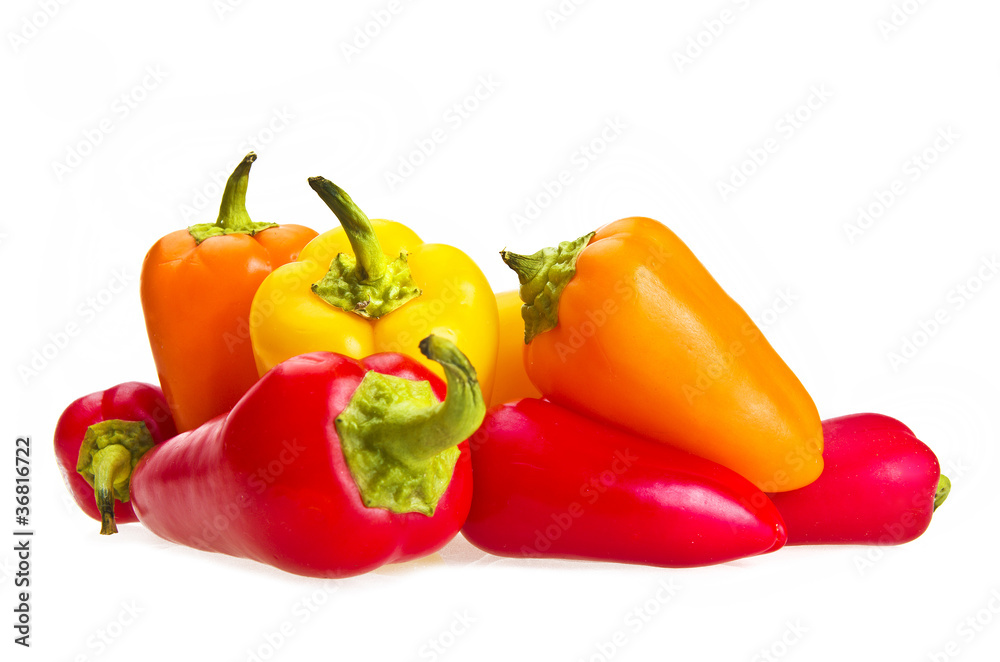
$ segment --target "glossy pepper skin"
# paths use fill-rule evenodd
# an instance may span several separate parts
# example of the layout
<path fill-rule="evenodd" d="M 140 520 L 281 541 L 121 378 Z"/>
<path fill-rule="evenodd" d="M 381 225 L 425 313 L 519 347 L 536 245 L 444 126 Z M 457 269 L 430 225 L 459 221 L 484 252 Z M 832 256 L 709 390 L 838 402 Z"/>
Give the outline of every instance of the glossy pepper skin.
<path fill-rule="evenodd" d="M 477 370 L 481 387 L 488 400 L 492 391 L 497 354 L 497 310 L 492 288 L 476 264 L 461 250 L 444 244 L 426 244 L 404 224 L 367 217 L 342 189 L 320 176 L 308 179 L 311 186 L 337 216 L 342 226 L 322 234 L 305 247 L 297 260 L 278 269 L 265 279 L 253 300 L 250 333 L 260 375 L 291 356 L 314 351 L 331 351 L 358 358 L 385 351 L 408 354 L 441 376 L 441 367 L 415 352 L 417 340 L 430 333 L 446 337 L 461 347 Z"/>
<path fill-rule="evenodd" d="M 92 474 L 90 483 L 78 471 L 82 447 L 89 432 L 97 445 L 115 433 L 121 434 L 131 427 L 134 434 L 148 434 L 150 443 L 158 444 L 176 435 L 176 429 L 167 403 L 159 387 L 141 382 L 127 382 L 77 399 L 67 407 L 57 422 L 54 437 L 54 449 L 63 480 L 78 506 L 94 520 L 107 521 L 112 529 L 114 520 L 125 523 L 138 521 L 128 500 L 112 499 L 104 504 L 104 510 L 110 509 L 109 517 L 103 517 L 96 498 Z M 103 485 L 105 492 L 114 492 L 115 470 L 104 472 L 107 479 Z M 97 464 L 105 463 L 110 469 L 116 460 L 111 457 L 98 457 Z M 128 497 L 127 481 L 123 486 L 122 495 Z M 108 425 L 118 423 L 125 425 Z"/>
<path fill-rule="evenodd" d="M 499 317 L 499 337 L 496 375 L 490 407 L 528 397 L 540 397 L 540 393 L 527 376 L 524 366 L 524 323 L 521 317 L 521 309 L 522 303 L 518 291 L 514 290 L 495 294 Z"/>
<path fill-rule="evenodd" d="M 584 417 L 545 400 L 525 399 L 491 409 L 473 440 L 473 503 L 462 534 L 474 545 L 496 555 L 518 557 L 548 557 L 609 561 L 669 567 L 712 565 L 781 548 L 786 538 L 781 516 L 768 499 L 747 480 L 720 465 Z"/>
<path fill-rule="evenodd" d="M 822 428 L 817 410 L 806 389 L 771 346 L 749 316 L 730 298 L 683 242 L 669 229 L 650 218 L 625 218 L 578 239 L 525 257 L 504 251 L 501 256 L 519 275 L 525 325 L 525 368 L 530 379 L 546 398 L 585 414 L 697 454 L 732 469 L 766 491 L 777 492 L 797 489 L 814 481 L 822 472 Z"/>
<path fill-rule="evenodd" d="M 147 331 L 159 378 L 180 432 L 191 429 L 214 417 L 228 411 L 258 378 L 248 334 L 249 307 L 258 286 L 274 268 L 293 260 L 316 233 L 303 226 L 252 222 L 245 209 L 245 198 L 250 167 L 256 157 L 252 152 L 237 167 L 226 186 L 217 223 L 192 226 L 163 236 L 148 252 L 141 270 L 140 293 Z"/>
<path fill-rule="evenodd" d="M 332 353 L 318 352 L 295 357 L 275 367 L 250 389 L 229 414 L 214 419 L 145 454 L 133 473 L 131 494 L 134 508 L 142 524 L 163 538 L 199 549 L 257 560 L 295 574 L 317 577 L 346 577 L 435 552 L 458 533 L 469 509 L 472 488 L 467 439 L 481 422 L 485 407 L 472 366 L 449 342 L 433 337 L 420 345 L 445 365 L 447 387 L 418 362 L 399 354 L 377 354 L 360 361 Z M 355 440 L 366 450 L 356 452 Z"/>
<path fill-rule="evenodd" d="M 784 518 L 788 531 L 788 544 L 866 544 L 889 545 L 906 543 L 920 536 L 930 524 L 932 513 L 947 498 L 951 482 L 941 474 L 937 457 L 909 428 L 899 421 L 884 415 L 864 413 L 830 419 L 823 422 L 825 445 L 825 470 L 818 480 L 802 489 L 769 495 Z"/>

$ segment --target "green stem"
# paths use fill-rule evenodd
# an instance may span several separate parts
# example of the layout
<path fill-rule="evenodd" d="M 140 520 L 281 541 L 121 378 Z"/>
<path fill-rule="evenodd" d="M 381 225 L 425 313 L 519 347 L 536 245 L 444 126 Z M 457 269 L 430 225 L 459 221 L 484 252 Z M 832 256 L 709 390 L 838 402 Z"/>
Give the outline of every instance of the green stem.
<path fill-rule="evenodd" d="M 334 257 L 327 272 L 322 279 L 311 285 L 312 291 L 328 304 L 368 319 L 378 319 L 422 294 L 412 278 L 405 251 L 391 262 L 386 258 L 370 220 L 341 188 L 322 177 L 310 177 L 309 184 L 339 219 L 354 252 L 354 256 L 341 253 Z"/>
<path fill-rule="evenodd" d="M 951 490 L 951 482 L 949 478 L 942 474 L 939 479 L 938 487 L 935 494 L 934 505 L 934 510 L 941 506 L 947 498 Z"/>
<path fill-rule="evenodd" d="M 189 232 L 198 244 L 210 237 L 232 234 L 246 234 L 252 236 L 265 229 L 277 226 L 277 223 L 253 222 L 246 209 L 246 196 L 251 166 L 258 156 L 253 152 L 249 152 L 237 166 L 227 181 L 223 194 L 218 217 L 215 223 L 203 223 L 190 226 Z"/>
<path fill-rule="evenodd" d="M 400 408 L 398 417 L 389 416 L 382 423 L 383 429 L 379 432 L 386 440 L 386 447 L 398 457 L 417 463 L 424 461 L 451 447 L 456 446 L 475 432 L 481 423 L 486 411 L 485 404 L 474 367 L 456 345 L 442 336 L 430 335 L 419 342 L 420 351 L 428 358 L 440 364 L 444 371 L 447 385 L 447 395 L 444 401 L 415 413 Z"/>
<path fill-rule="evenodd" d="M 246 209 L 246 198 L 250 169 L 257 157 L 254 152 L 249 152 L 237 166 L 229 178 L 224 190 L 216 225 L 224 229 L 229 229 L 233 230 L 246 228 L 253 223 Z"/>
<path fill-rule="evenodd" d="M 123 446 L 115 444 L 107 447 L 94 454 L 92 459 L 93 483 L 95 489 L 97 506 L 102 518 L 101 535 L 109 535 L 118 532 L 114 517 L 115 497 L 115 485 L 128 481 L 131 471 L 131 453 Z"/>
<path fill-rule="evenodd" d="M 519 293 L 524 304 L 521 311 L 525 324 L 525 344 L 529 344 L 536 335 L 555 328 L 558 324 L 558 305 L 563 290 L 575 274 L 577 261 L 595 233 L 591 232 L 575 240 L 562 242 L 558 246 L 544 248 L 531 255 L 522 255 L 503 250 L 500 254 L 502 259 L 518 276 L 521 287 Z"/>
<path fill-rule="evenodd" d="M 386 273 L 387 261 L 370 220 L 364 212 L 357 206 L 346 192 L 334 183 L 322 177 L 310 177 L 308 181 L 310 186 L 336 215 L 348 238 L 355 255 L 358 280 L 363 283 L 369 283 L 380 280 Z"/>
<path fill-rule="evenodd" d="M 130 499 L 130 482 L 132 472 L 138 462 L 155 444 L 144 422 L 109 419 L 88 427 L 81 445 L 76 471 L 95 489 L 95 498 L 102 520 L 101 535 L 109 535 L 117 532 L 114 516 L 115 499 L 127 503 Z"/>
<path fill-rule="evenodd" d="M 482 422 L 486 409 L 474 367 L 452 342 L 442 337 L 433 335 L 421 341 L 420 348 L 424 355 L 440 364 L 444 370 L 448 391 L 444 401 L 438 402 L 428 382 L 411 380 L 371 371 L 366 374 L 348 405 L 336 419 L 335 424 L 346 461 L 366 506 L 386 508 L 396 513 L 415 512 L 431 515 L 450 482 L 460 453 L 456 446 L 473 434 Z"/>

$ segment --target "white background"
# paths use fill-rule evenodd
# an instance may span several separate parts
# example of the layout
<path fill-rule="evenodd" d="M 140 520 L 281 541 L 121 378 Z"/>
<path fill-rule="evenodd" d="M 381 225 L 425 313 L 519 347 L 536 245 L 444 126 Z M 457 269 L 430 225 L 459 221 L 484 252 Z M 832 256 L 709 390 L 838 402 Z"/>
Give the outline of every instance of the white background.
<path fill-rule="evenodd" d="M 358 3 L 278 2 L 49 2 L 9 0 L 3 9 L 3 207 L 0 246 L 6 302 L 1 436 L 6 450 L 0 530 L 13 530 L 13 441 L 19 433 L 33 438 L 33 647 L 13 646 L 12 543 L 0 545 L 4 659 L 83 660 L 253 659 L 308 660 L 372 659 L 719 660 L 951 660 L 993 660 L 1000 647 L 1000 570 L 997 566 L 998 314 L 1000 278 L 980 264 L 997 256 L 998 5 L 986 1 L 928 2 L 889 0 L 809 3 L 786 0 L 685 3 L 591 0 L 554 25 L 548 13 L 558 2 L 403 2 L 384 28 L 370 22 L 389 0 Z M 144 253 L 162 234 L 216 217 L 219 192 L 215 185 L 252 146 L 257 151 L 248 200 L 251 217 L 329 229 L 336 220 L 305 183 L 320 174 L 343 185 L 370 215 L 409 223 L 425 240 L 457 244 L 478 261 L 497 290 L 517 282 L 496 255 L 503 246 L 526 253 L 628 215 L 650 215 L 674 229 L 754 318 L 811 392 L 823 417 L 873 410 L 904 420 L 936 451 L 955 486 L 925 536 L 900 548 L 802 547 L 706 569 L 671 570 L 586 563 L 497 560 L 458 539 L 436 556 L 350 580 L 325 582 L 297 578 L 257 564 L 170 545 L 134 524 L 108 539 L 66 499 L 50 447 L 55 420 L 72 399 L 126 380 L 155 381 L 139 303 L 138 274 Z M 391 187 L 385 178 L 439 127 L 445 138 L 400 185 Z M 525 225 L 513 220 L 564 169 L 573 180 Z M 896 181 L 899 195 L 859 234 L 844 231 Z M 579 152 L 611 121 L 623 127 L 592 161 L 581 171 Z M 80 328 L 34 375 L 23 368 L 71 323 Z M 730 196 L 718 190 L 740 164 L 755 172 Z M 350 57 L 342 49 L 366 28 L 377 35 Z M 906 337 L 922 345 L 903 362 L 891 360 Z M 943 309 L 948 321 L 922 336 L 921 325 Z M 767 144 L 774 148 L 762 166 L 743 163 Z M 477 107 L 458 123 L 451 108 L 462 103 Z M 106 291 L 117 273 L 127 284 L 117 295 Z M 979 289 L 963 299 L 957 286 Z"/>

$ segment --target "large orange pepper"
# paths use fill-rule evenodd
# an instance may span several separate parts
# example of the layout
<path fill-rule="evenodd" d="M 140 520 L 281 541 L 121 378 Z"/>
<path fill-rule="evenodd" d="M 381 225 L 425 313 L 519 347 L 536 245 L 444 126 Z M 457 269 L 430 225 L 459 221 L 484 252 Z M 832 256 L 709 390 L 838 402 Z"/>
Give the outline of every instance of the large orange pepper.
<path fill-rule="evenodd" d="M 499 338 L 496 376 L 494 384 L 490 407 L 528 397 L 540 397 L 540 392 L 530 381 L 524 367 L 524 325 L 521 315 L 522 302 L 518 291 L 514 290 L 495 294 L 499 316 Z"/>
<path fill-rule="evenodd" d="M 251 303 L 258 286 L 273 269 L 297 258 L 299 251 L 318 233 L 303 226 L 253 222 L 246 211 L 245 200 L 250 168 L 257 156 L 251 151 L 237 167 L 227 182 L 217 222 L 200 224 L 165 235 L 150 249 L 143 263 L 140 280 L 141 300 L 149 339 L 161 386 L 180 432 L 194 428 L 231 408 L 258 378 L 249 336 L 248 320 Z"/>
<path fill-rule="evenodd" d="M 741 307 L 728 296 L 689 249 L 671 230 L 649 218 L 627 218 L 612 223 L 579 239 L 526 256 L 503 252 L 504 261 L 520 276 L 525 326 L 525 365 L 528 376 L 546 397 L 586 414 L 710 459 L 742 474 L 766 492 L 795 490 L 814 481 L 822 471 L 822 430 L 818 412 L 807 391 Z"/>

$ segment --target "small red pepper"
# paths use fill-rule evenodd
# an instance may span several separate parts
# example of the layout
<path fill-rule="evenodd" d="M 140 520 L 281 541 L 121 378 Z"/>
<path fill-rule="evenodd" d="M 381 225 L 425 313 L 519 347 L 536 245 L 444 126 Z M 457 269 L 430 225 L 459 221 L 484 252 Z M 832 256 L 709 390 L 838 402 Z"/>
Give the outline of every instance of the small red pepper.
<path fill-rule="evenodd" d="M 199 549 L 248 558 L 297 574 L 318 577 L 346 577 L 435 552 L 457 534 L 468 512 L 472 489 L 468 444 L 464 441 L 479 426 L 486 408 L 473 367 L 455 345 L 442 337 L 431 336 L 420 343 L 421 352 L 444 367 L 447 386 L 417 360 L 393 353 L 375 354 L 360 361 L 334 353 L 318 352 L 296 356 L 275 366 L 244 395 L 228 415 L 219 416 L 147 453 L 132 475 L 131 496 L 138 519 L 157 536 Z"/>
<path fill-rule="evenodd" d="M 788 544 L 868 544 L 891 545 L 909 542 L 921 535 L 930 524 L 932 513 L 947 498 L 951 485 L 949 479 L 941 474 L 937 457 L 905 424 L 887 416 L 871 413 L 850 415 L 823 421 L 825 470 L 818 479 L 808 486 L 796 490 L 769 495 L 784 518 L 788 531 Z"/>
<path fill-rule="evenodd" d="M 70 404 L 58 420 L 54 436 L 54 446 L 59 467 L 66 485 L 76 502 L 85 513 L 102 523 L 102 532 L 115 533 L 115 520 L 122 523 L 138 521 L 129 502 L 128 476 L 142 454 L 151 447 L 176 435 L 176 428 L 167 403 L 160 387 L 138 382 L 128 382 L 80 398 Z M 78 472 L 78 465 L 83 460 L 92 469 L 86 476 Z"/>
<path fill-rule="evenodd" d="M 780 549 L 786 538 L 781 517 L 766 496 L 749 481 L 721 465 L 582 416 L 545 400 L 528 398 L 491 409 L 478 433 L 472 438 L 474 486 L 472 507 L 462 533 L 470 542 L 485 551 L 502 556 L 523 557 L 537 556 L 611 561 L 673 567 L 709 565 Z"/>

